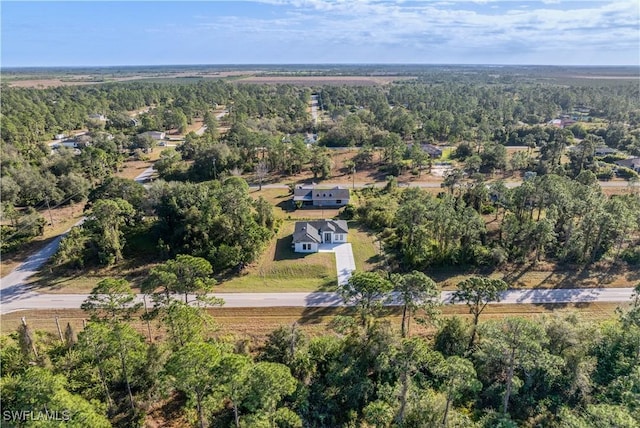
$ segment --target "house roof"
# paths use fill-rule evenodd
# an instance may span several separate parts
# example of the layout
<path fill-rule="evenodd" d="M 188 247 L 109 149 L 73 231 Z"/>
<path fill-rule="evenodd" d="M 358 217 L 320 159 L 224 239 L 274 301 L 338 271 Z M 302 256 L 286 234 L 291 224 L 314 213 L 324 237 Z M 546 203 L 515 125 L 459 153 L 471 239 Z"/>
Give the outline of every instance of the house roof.
<path fill-rule="evenodd" d="M 605 147 L 598 147 L 595 149 L 595 153 L 598 154 L 613 154 L 618 153 L 618 149 L 617 151 L 616 149 L 604 146 Z"/>
<path fill-rule="evenodd" d="M 347 189 L 337 186 L 332 188 L 323 188 L 315 187 L 311 188 L 307 187 L 302 187 L 294 189 L 294 201 L 310 201 L 317 200 L 315 201 L 332 200 L 349 200 L 349 189 Z"/>
<path fill-rule="evenodd" d="M 348 233 L 348 227 L 345 220 L 332 220 L 329 219 L 325 220 L 300 222 L 296 222 L 293 237 L 293 243 L 318 243 L 322 242 L 321 233 L 325 231 L 330 231 L 334 233 Z"/>
<path fill-rule="evenodd" d="M 633 169 L 640 169 L 640 157 L 638 158 L 631 158 L 618 161 L 615 162 L 617 165 L 627 167 Z"/>
<path fill-rule="evenodd" d="M 421 148 L 431 156 L 436 156 L 438 157 L 442 155 L 443 151 L 441 148 L 431 144 L 425 143 L 427 144 L 421 144 Z"/>
<path fill-rule="evenodd" d="M 312 201 L 312 189 L 306 188 L 298 188 L 294 189 L 294 201 Z"/>
<path fill-rule="evenodd" d="M 349 199 L 349 189 L 340 188 L 339 186 L 333 188 L 327 189 L 318 188 L 314 188 L 312 192 L 312 196 L 313 200 L 326 200 L 345 199 Z"/>

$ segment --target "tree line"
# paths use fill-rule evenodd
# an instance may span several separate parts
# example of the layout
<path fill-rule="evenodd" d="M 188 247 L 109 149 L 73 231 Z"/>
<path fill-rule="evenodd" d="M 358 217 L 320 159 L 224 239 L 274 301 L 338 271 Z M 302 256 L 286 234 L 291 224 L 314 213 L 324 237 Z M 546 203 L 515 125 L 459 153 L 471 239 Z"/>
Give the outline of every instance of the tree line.
<path fill-rule="evenodd" d="M 28 410 L 64 414 L 67 426 L 142 426 L 158 417 L 177 419 L 190 426 L 334 427 L 339 426 L 406 427 L 583 427 L 602 426 L 624 428 L 638 427 L 640 379 L 640 284 L 636 288 L 630 306 L 607 321 L 589 321 L 576 314 L 530 318 L 510 317 L 481 321 L 480 317 L 488 303 L 495 302 L 507 285 L 500 281 L 475 276 L 459 283 L 452 300 L 467 303 L 473 322 L 440 315 L 439 290 L 431 279 L 419 272 L 388 276 L 372 272 L 356 272 L 341 292 L 344 302 L 354 305 L 352 312 L 334 317 L 327 333 L 310 338 L 298 324 L 277 328 L 255 348 L 243 339 L 215 333 L 215 322 L 206 308 L 224 302 L 206 297 L 211 288 L 211 265 L 203 258 L 179 256 L 154 268 L 142 289 L 154 301 L 151 310 L 143 310 L 126 279 L 105 279 L 97 285 L 82 306 L 91 321 L 78 333 L 69 324 L 59 337 L 32 330 L 25 320 L 17 332 L 1 337 L 0 360 L 4 371 L 0 384 L 5 412 Z M 383 303 L 394 289 L 394 303 L 402 312 L 400 329 L 389 320 Z M 411 320 L 428 326 L 434 333 L 430 339 L 411 334 Z M 151 336 L 151 322 L 163 331 L 163 340 Z M 31 422 L 16 420 L 13 426 L 32 426 Z"/>
<path fill-rule="evenodd" d="M 640 223 L 640 196 L 636 194 L 605 196 L 593 175 L 589 177 L 582 172 L 576 180 L 550 173 L 525 182 L 515 188 L 507 188 L 502 181 L 487 183 L 480 181 L 463 183 L 460 177 L 449 176 L 442 185 L 447 191 L 435 196 L 417 186 L 399 191 L 396 185 L 381 189 L 368 188 L 360 191 L 364 202 L 347 211 L 379 234 L 390 257 L 388 261 L 391 270 L 425 269 L 430 266 L 451 265 L 469 265 L 499 267 L 507 262 L 521 263 L 547 261 L 586 266 L 606 258 L 611 261 L 625 260 L 632 264 L 637 264 Z"/>

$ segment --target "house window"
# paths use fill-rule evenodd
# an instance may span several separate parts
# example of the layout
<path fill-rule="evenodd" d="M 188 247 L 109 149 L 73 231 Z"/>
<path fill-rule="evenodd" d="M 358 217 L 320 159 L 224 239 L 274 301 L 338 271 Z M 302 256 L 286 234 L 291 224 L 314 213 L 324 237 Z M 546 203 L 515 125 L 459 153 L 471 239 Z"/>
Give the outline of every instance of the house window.
<path fill-rule="evenodd" d="M 339 199 L 337 200 L 336 201 L 337 204 L 341 204 L 342 202 L 343 201 Z"/>
<path fill-rule="evenodd" d="M 304 244 L 303 242 L 302 247 L 302 249 L 305 250 L 311 250 L 311 244 Z"/>

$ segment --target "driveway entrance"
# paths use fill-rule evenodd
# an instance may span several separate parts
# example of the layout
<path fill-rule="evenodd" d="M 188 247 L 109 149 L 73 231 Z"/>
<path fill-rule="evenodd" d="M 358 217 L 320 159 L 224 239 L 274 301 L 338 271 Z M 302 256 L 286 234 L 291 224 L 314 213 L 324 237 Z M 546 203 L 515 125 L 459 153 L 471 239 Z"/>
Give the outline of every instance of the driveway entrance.
<path fill-rule="evenodd" d="M 352 273 L 356 269 L 351 243 L 342 243 L 340 244 L 321 244 L 317 247 L 319 252 L 330 252 L 335 253 L 338 282 L 339 286 L 346 284 Z"/>

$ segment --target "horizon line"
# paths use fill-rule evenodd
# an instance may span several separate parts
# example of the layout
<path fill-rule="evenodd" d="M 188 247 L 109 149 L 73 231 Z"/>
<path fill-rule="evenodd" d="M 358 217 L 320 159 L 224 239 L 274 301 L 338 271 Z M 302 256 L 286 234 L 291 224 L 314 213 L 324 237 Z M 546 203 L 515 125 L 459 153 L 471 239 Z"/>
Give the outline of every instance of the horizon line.
<path fill-rule="evenodd" d="M 289 66 L 304 66 L 308 67 L 329 66 L 418 66 L 424 67 L 443 66 L 455 66 L 464 67 L 468 66 L 501 67 L 588 67 L 592 68 L 621 67 L 640 68 L 640 64 L 554 64 L 532 63 L 515 64 L 497 63 L 372 63 L 365 62 L 359 63 L 337 62 L 309 63 L 302 63 L 287 62 L 283 63 L 202 63 L 180 64 L 125 64 L 103 65 L 22 65 L 0 66 L 0 70 L 11 69 L 50 69 L 54 68 L 63 69 L 104 68 L 123 68 L 146 67 L 247 67 L 251 66 L 260 67 Z"/>

